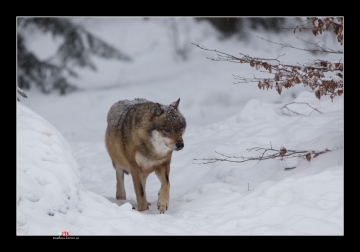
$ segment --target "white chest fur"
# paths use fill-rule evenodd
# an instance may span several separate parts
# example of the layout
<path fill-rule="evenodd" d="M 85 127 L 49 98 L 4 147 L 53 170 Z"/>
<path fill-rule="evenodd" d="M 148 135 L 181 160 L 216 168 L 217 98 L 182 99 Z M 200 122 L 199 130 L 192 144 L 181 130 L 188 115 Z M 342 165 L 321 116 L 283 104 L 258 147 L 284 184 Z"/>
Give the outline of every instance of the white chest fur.
<path fill-rule="evenodd" d="M 156 167 L 164 162 L 165 162 L 166 158 L 154 159 L 156 160 L 148 158 L 141 154 L 142 153 L 137 152 L 135 156 L 135 160 L 139 167 L 141 167 L 144 171 L 147 170 L 148 172 L 152 172 Z"/>
<path fill-rule="evenodd" d="M 151 141 L 153 148 L 153 152 L 156 153 L 157 158 L 153 159 L 154 158 L 149 158 L 145 156 L 138 152 L 135 155 L 135 160 L 136 162 L 142 169 L 149 170 L 149 172 L 162 163 L 165 162 L 166 158 L 168 155 L 172 150 L 168 147 L 167 148 L 166 141 L 167 139 L 163 137 L 162 136 L 158 131 L 154 130 L 152 133 L 151 137 Z"/>
<path fill-rule="evenodd" d="M 152 132 L 151 137 L 150 139 L 154 148 L 154 150 L 160 158 L 161 157 L 166 156 L 171 150 L 168 146 L 167 142 L 170 140 L 162 136 L 161 133 L 155 130 L 153 131 Z"/>

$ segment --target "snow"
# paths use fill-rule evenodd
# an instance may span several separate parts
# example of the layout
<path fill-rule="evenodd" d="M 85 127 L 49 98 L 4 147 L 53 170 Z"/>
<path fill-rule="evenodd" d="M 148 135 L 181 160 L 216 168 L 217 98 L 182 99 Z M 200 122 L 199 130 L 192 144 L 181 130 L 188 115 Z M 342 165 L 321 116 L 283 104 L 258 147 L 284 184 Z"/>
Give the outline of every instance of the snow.
<path fill-rule="evenodd" d="M 233 74 L 250 77 L 261 74 L 249 65 L 212 61 L 205 58 L 216 56 L 193 46 L 187 60 L 183 61 L 176 57 L 168 32 L 158 19 L 126 18 L 79 18 L 78 22 L 95 34 L 134 58 L 131 63 L 94 58 L 99 71 L 81 70 L 77 84 L 82 90 L 63 96 L 55 94 L 43 95 L 37 89 L 24 90 L 28 98 L 20 97 L 21 102 L 17 102 L 17 235 L 43 235 L 60 236 L 66 231 L 72 237 L 105 235 L 344 235 L 344 112 L 343 95 L 331 101 L 328 97 L 316 98 L 313 92 L 299 85 L 283 91 L 280 97 L 275 89 L 259 90 L 256 83 L 234 85 Z M 147 199 L 151 204 L 149 211 L 139 212 L 131 208 L 137 204 L 130 174 L 125 176 L 126 200 L 115 200 L 116 176 L 104 144 L 108 110 L 116 101 L 144 98 L 167 106 L 180 98 L 179 109 L 187 121 L 183 150 L 173 153 L 169 178 L 171 183 L 169 209 L 161 215 L 156 205 L 160 183 L 155 174 L 150 174 L 146 185 Z M 286 51 L 285 61 L 306 62 L 319 56 L 296 50 L 284 49 L 256 38 L 255 31 L 251 43 L 234 39 L 220 40 L 210 25 L 205 22 L 195 22 L 190 18 L 178 18 L 179 28 L 187 27 L 187 34 L 180 36 L 187 43 L 196 43 L 235 55 L 240 52 L 265 58 L 276 57 Z M 263 151 L 248 150 L 255 147 L 264 148 L 317 151 L 331 150 L 308 161 L 303 158 L 291 158 L 241 162 L 222 161 L 205 164 L 203 159 L 234 157 L 259 157 Z M 47 51 L 48 42 L 37 43 L 34 36 L 31 46 L 34 51 Z M 298 43 L 293 33 L 278 38 L 292 44 Z M 336 46 L 336 40 L 327 39 L 327 47 Z M 275 40 L 276 36 L 261 32 L 262 37 L 269 36 L 269 40 Z M 325 55 L 326 59 L 333 60 L 333 55 Z"/>

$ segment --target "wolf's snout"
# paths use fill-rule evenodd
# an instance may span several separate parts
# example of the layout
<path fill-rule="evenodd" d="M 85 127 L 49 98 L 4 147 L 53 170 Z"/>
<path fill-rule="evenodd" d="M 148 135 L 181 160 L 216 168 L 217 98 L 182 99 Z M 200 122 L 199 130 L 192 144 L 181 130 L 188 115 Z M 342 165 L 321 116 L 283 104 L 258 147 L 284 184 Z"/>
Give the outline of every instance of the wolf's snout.
<path fill-rule="evenodd" d="M 177 142 L 176 144 L 177 150 L 181 150 L 184 146 L 184 143 L 182 142 Z"/>

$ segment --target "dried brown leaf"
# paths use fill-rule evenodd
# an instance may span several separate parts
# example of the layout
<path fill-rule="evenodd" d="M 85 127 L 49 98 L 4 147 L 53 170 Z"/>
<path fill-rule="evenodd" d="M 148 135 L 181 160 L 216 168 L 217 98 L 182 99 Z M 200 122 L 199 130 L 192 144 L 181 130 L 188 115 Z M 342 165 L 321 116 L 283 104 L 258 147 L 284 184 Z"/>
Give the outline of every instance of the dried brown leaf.
<path fill-rule="evenodd" d="M 311 159 L 311 154 L 309 153 L 306 154 L 306 158 L 309 162 Z"/>
<path fill-rule="evenodd" d="M 317 18 L 315 18 L 312 20 L 312 24 L 314 28 L 316 25 L 315 24 L 315 20 L 316 22 Z"/>
<path fill-rule="evenodd" d="M 313 27 L 312 30 L 313 35 L 316 36 L 318 31 L 316 27 Z"/>
<path fill-rule="evenodd" d="M 283 146 L 280 150 L 280 152 L 279 152 L 281 157 L 283 157 L 287 152 L 286 148 L 284 147 Z"/>
<path fill-rule="evenodd" d="M 267 71 L 269 66 L 267 62 L 263 62 L 262 65 Z"/>
<path fill-rule="evenodd" d="M 279 95 L 281 95 L 282 87 L 282 85 L 277 82 L 275 87 L 277 92 L 278 92 Z"/>
<path fill-rule="evenodd" d="M 335 74 L 341 78 L 343 78 L 343 75 L 340 73 Z"/>
<path fill-rule="evenodd" d="M 292 87 L 292 81 L 291 80 L 287 80 L 283 86 L 286 88 L 288 88 Z"/>
<path fill-rule="evenodd" d="M 268 90 L 269 85 L 270 84 L 266 81 L 265 80 L 263 89 L 265 89 L 265 86 Z"/>
<path fill-rule="evenodd" d="M 343 64 L 340 64 L 339 69 L 341 71 L 343 71 Z"/>

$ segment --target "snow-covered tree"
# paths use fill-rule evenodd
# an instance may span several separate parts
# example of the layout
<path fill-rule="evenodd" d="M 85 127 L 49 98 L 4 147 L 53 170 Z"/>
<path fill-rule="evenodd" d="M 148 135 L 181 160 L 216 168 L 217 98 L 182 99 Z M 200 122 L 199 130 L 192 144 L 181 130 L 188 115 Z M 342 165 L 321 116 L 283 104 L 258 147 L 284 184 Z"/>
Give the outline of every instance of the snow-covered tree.
<path fill-rule="evenodd" d="M 72 22 L 71 18 L 28 17 L 17 17 L 17 86 L 24 90 L 28 89 L 33 86 L 38 86 L 43 93 L 49 93 L 53 91 L 59 91 L 62 95 L 77 88 L 77 87 L 68 81 L 69 77 L 79 77 L 73 67 L 89 68 L 95 71 L 96 67 L 92 60 L 92 56 L 96 56 L 104 58 L 131 61 L 130 57 L 89 32 L 80 25 Z M 63 41 L 58 48 L 56 54 L 46 60 L 41 60 L 32 52 L 28 48 L 26 43 L 30 29 L 35 29 L 45 33 L 49 33 L 54 37 L 61 37 Z"/>

